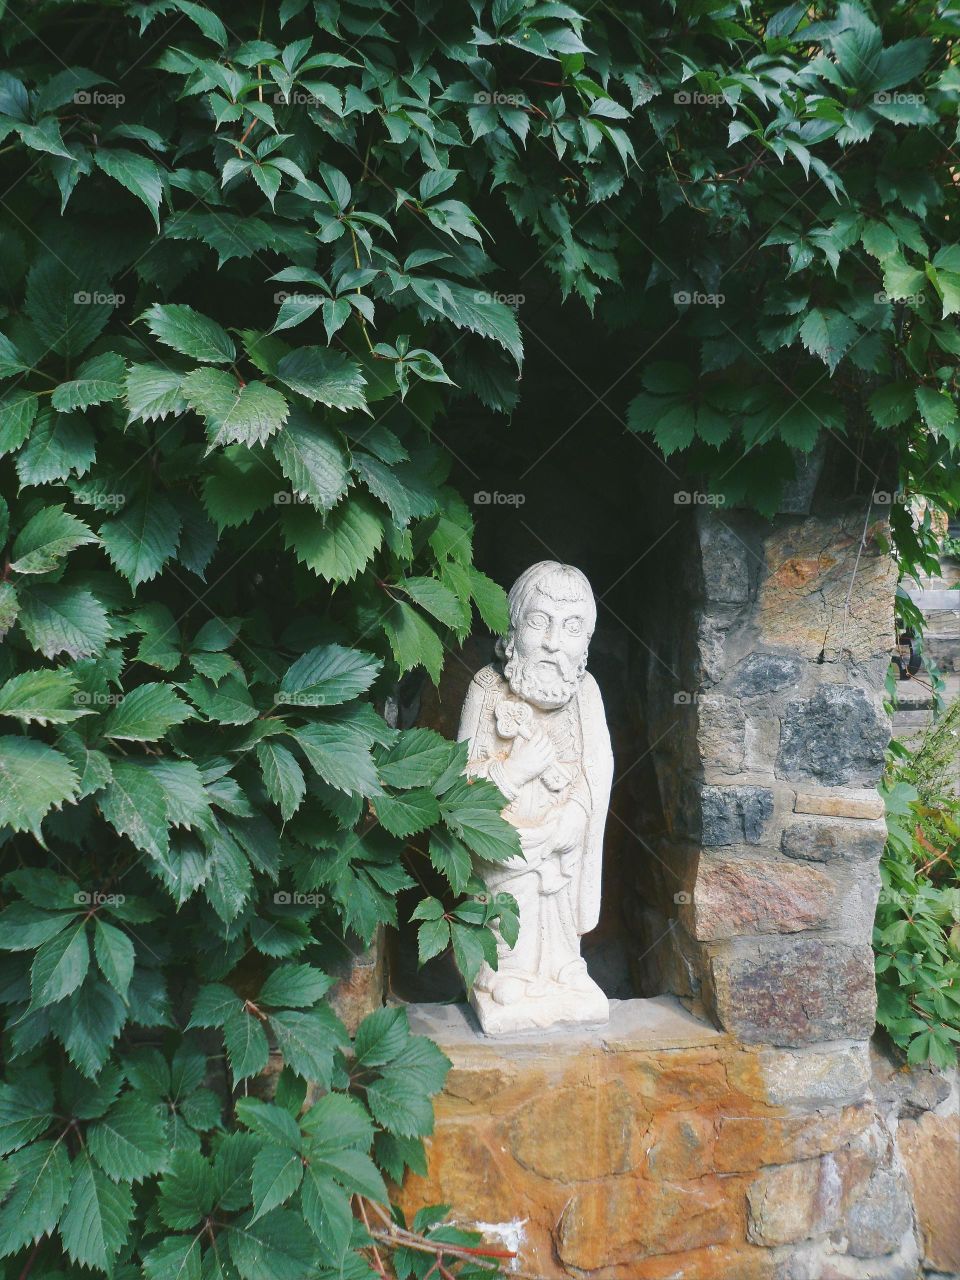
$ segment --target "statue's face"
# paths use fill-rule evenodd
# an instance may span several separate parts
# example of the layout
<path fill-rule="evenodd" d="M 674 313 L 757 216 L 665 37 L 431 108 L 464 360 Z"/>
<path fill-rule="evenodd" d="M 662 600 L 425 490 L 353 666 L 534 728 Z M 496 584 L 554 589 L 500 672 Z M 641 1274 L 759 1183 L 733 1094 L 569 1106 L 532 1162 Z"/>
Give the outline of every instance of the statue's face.
<path fill-rule="evenodd" d="M 529 676 L 546 686 L 574 678 L 586 653 L 589 642 L 588 602 L 584 600 L 573 602 L 556 602 L 540 592 L 535 592 L 519 618 L 513 637 L 515 653 Z"/>

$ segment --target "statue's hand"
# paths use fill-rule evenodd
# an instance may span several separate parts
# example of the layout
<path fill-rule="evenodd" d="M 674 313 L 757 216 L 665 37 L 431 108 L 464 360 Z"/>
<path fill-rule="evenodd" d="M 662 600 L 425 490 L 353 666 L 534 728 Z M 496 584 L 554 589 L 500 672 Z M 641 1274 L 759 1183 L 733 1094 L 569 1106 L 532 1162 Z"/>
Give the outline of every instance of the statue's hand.
<path fill-rule="evenodd" d="M 547 769 L 556 762 L 554 747 L 548 736 L 541 729 L 534 729 L 529 737 L 518 736 L 513 739 L 510 754 L 504 764 L 504 770 L 513 786 L 518 789 L 528 782 L 538 777 Z"/>

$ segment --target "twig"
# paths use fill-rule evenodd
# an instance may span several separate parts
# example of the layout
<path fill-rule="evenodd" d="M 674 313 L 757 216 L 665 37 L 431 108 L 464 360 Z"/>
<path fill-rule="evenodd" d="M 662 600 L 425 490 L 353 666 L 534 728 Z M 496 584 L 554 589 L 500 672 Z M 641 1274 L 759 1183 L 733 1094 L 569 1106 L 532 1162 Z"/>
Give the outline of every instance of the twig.
<path fill-rule="evenodd" d="M 372 1250 L 378 1274 L 385 1280 L 389 1280 L 383 1263 L 376 1245 L 374 1245 Z M 365 1228 L 372 1237 L 375 1233 L 371 1230 L 364 1202 L 364 1198 L 359 1195 L 356 1197 Z"/>

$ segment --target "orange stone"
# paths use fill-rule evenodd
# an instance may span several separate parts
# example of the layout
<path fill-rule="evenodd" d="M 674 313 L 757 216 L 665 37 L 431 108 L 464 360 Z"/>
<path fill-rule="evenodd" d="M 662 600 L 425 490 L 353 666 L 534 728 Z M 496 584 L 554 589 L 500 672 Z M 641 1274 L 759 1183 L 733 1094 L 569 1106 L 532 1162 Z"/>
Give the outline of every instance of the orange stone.
<path fill-rule="evenodd" d="M 960 1119 L 957 1115 L 941 1116 L 926 1111 L 918 1120 L 902 1120 L 898 1130 L 898 1143 L 913 1187 L 915 1208 L 922 1234 L 924 1259 L 929 1268 L 946 1273 L 960 1273 Z"/>

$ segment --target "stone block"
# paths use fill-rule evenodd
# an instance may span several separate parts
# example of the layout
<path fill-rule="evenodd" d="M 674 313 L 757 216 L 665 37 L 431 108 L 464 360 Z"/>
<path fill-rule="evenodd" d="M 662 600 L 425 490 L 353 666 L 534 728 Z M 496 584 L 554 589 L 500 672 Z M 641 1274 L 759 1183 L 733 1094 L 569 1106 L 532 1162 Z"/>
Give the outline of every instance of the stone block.
<path fill-rule="evenodd" d="M 712 1116 L 693 1111 L 670 1111 L 656 1116 L 644 1136 L 647 1177 L 663 1181 L 684 1181 L 701 1177 L 713 1171 L 713 1151 L 716 1140 L 716 1125 Z"/>
<path fill-rule="evenodd" d="M 722 1027 L 750 1043 L 797 1045 L 843 1038 L 869 1038 L 875 1023 L 875 983 L 871 947 L 825 942 L 819 939 L 786 939 L 763 946 L 725 950 L 711 959 L 715 989 L 716 1011 Z"/>
<path fill-rule="evenodd" d="M 921 1234 L 924 1263 L 928 1269 L 949 1274 L 960 1274 L 960 1140 L 960 1119 L 956 1114 L 941 1116 L 928 1111 L 918 1119 L 901 1121 L 897 1134 L 898 1146 L 912 1185 L 914 1206 Z"/>
<path fill-rule="evenodd" d="M 791 933 L 827 925 L 834 914 L 836 905 L 836 886 L 831 878 L 813 868 L 760 859 L 742 859 L 714 863 L 701 860 L 693 896 L 694 936 L 704 941 L 739 936 L 772 933 Z"/>
<path fill-rule="evenodd" d="M 639 1116 L 623 1083 L 615 1081 L 591 1087 L 564 1088 L 546 1092 L 532 1098 L 518 1109 L 509 1125 L 509 1148 L 518 1163 L 541 1177 L 567 1183 L 590 1180 L 629 1171 L 635 1163 L 633 1151 L 638 1137 L 638 1121 L 650 1118 L 641 1111 Z"/>
<path fill-rule="evenodd" d="M 798 792 L 795 798 L 794 813 L 867 820 L 884 818 L 884 806 L 883 801 L 876 791 L 862 791 L 858 793 L 846 792 Z"/>
<path fill-rule="evenodd" d="M 895 1253 L 901 1245 L 904 1236 L 912 1227 L 912 1217 L 910 1197 L 905 1180 L 899 1170 L 894 1168 L 880 1168 L 874 1172 L 858 1195 L 853 1196 L 843 1215 L 842 1234 L 846 1238 L 848 1253 L 859 1258 L 875 1258 Z"/>
<path fill-rule="evenodd" d="M 749 599 L 751 579 L 756 577 L 756 570 L 751 567 L 756 558 L 744 539 L 727 522 L 711 514 L 700 517 L 699 528 L 704 595 L 710 602 L 724 604 L 742 604 Z"/>
<path fill-rule="evenodd" d="M 803 671 L 803 664 L 798 657 L 781 654 L 754 652 L 747 656 L 733 672 L 730 683 L 730 691 L 734 696 L 744 699 L 749 699 L 768 696 L 796 686 L 800 681 Z"/>
<path fill-rule="evenodd" d="M 747 1189 L 748 1220 L 747 1239 L 753 1243 L 768 1246 L 789 1245 L 811 1236 L 819 1227 L 820 1160 L 808 1160 L 763 1170 Z"/>
<path fill-rule="evenodd" d="M 759 844 L 773 815 L 774 806 L 773 793 L 770 789 L 757 786 L 706 786 L 701 789 L 702 844 L 712 847 L 744 843 Z"/>
<path fill-rule="evenodd" d="M 874 1113 L 868 1106 L 861 1104 L 841 1109 L 789 1115 L 727 1115 L 719 1118 L 714 1151 L 714 1171 L 719 1172 L 748 1172 L 764 1166 L 804 1160 L 833 1151 L 860 1134 L 872 1123 Z"/>
<path fill-rule="evenodd" d="M 588 1271 L 631 1260 L 734 1242 L 742 1231 L 740 1202 L 743 1192 L 736 1179 L 707 1178 L 665 1186 L 641 1179 L 625 1178 L 589 1184 L 577 1189 L 564 1208 L 556 1232 L 556 1250 L 565 1267 Z"/>
<path fill-rule="evenodd" d="M 871 782 L 879 777 L 890 732 L 889 719 L 862 688 L 825 683 L 809 698 L 789 703 L 784 714 L 777 766 L 778 775 L 791 780 L 812 779 L 829 786 Z"/>
<path fill-rule="evenodd" d="M 790 821 L 784 830 L 781 839 L 781 851 L 790 858 L 808 861 L 825 862 L 878 861 L 886 838 L 886 826 L 882 820 L 858 823 L 832 821 L 825 818 L 810 818 Z"/>
<path fill-rule="evenodd" d="M 717 694 L 701 697 L 697 705 L 698 719 L 697 743 L 701 759 L 706 767 L 718 769 L 723 772 L 735 773 L 741 770 L 744 762 L 746 719 L 743 711 L 737 702 Z"/>
<path fill-rule="evenodd" d="M 777 1106 L 836 1105 L 859 1100 L 867 1093 L 871 1078 L 867 1043 L 848 1046 L 793 1049 L 763 1049 L 755 1057 L 745 1053 L 732 1060 L 728 1070 L 731 1084 L 754 1098 L 762 1098 Z"/>

